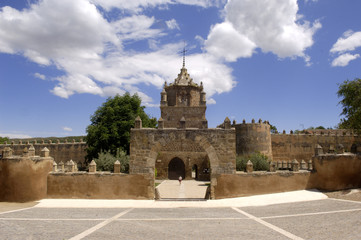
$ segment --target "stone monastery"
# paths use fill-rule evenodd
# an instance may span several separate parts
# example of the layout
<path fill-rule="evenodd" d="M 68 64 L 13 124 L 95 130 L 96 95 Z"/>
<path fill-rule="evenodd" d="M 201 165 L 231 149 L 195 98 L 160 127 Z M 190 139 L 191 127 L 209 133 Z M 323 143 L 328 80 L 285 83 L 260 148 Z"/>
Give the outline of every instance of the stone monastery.
<path fill-rule="evenodd" d="M 88 172 L 78 172 L 76 168 L 84 165 L 86 142 L 48 143 L 14 143 L 0 145 L 0 149 L 3 153 L 0 162 L 0 201 L 30 201 L 46 197 L 52 198 L 154 199 L 157 195 L 154 185 L 155 179 L 176 179 L 180 176 L 184 179 L 209 180 L 211 184 L 206 195 L 213 199 L 316 188 L 331 191 L 361 186 L 361 137 L 346 130 L 328 130 L 311 132 L 306 134 L 279 133 L 271 134 L 269 122 L 260 120 L 248 123 L 244 120 L 239 124 L 226 118 L 218 128 L 209 128 L 206 116 L 206 96 L 202 83 L 196 84 L 188 73 L 183 60 L 183 65 L 175 81 L 169 84 L 165 83 L 161 93 L 160 109 L 161 113 L 157 129 L 143 128 L 139 116 L 135 121 L 135 126 L 131 131 L 129 174 L 120 173 L 118 163 L 114 163 L 114 173 L 97 172 L 95 163 L 90 164 Z M 268 156 L 270 170 L 266 172 L 253 172 L 252 164 L 247 164 L 247 172 L 236 172 L 236 156 L 247 156 L 257 152 Z M 36 156 L 37 151 L 42 156 Z"/>

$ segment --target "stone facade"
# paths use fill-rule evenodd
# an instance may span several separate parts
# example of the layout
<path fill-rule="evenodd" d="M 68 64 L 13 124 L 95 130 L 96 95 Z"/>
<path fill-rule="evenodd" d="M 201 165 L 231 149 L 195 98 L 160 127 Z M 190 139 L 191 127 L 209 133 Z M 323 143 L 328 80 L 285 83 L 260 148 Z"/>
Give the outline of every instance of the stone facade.
<path fill-rule="evenodd" d="M 215 177 L 221 174 L 234 174 L 236 171 L 235 129 L 230 127 L 230 120 L 226 118 L 223 128 L 209 129 L 205 116 L 206 106 L 206 99 L 202 84 L 199 86 L 191 79 L 184 65 L 180 73 L 173 83 L 168 86 L 166 82 L 161 93 L 161 117 L 158 124 L 158 129 L 146 129 L 142 128 L 141 120 L 136 118 L 135 128 L 131 130 L 130 155 L 130 174 L 142 174 L 151 181 L 154 181 L 155 169 L 157 173 L 157 178 L 164 179 L 168 178 L 173 179 L 177 179 L 180 177 L 187 179 L 211 180 L 211 189 L 216 185 Z"/>
<path fill-rule="evenodd" d="M 168 86 L 165 82 L 163 89 L 161 93 L 161 103 L 160 101 L 161 118 L 163 119 L 165 128 L 177 128 L 181 127 L 181 121 L 182 117 L 186 128 L 207 128 L 208 124 L 205 117 L 206 107 L 206 95 L 203 89 L 203 85 L 198 86 L 189 75 L 186 68 L 183 66 L 180 73 L 173 83 Z"/>

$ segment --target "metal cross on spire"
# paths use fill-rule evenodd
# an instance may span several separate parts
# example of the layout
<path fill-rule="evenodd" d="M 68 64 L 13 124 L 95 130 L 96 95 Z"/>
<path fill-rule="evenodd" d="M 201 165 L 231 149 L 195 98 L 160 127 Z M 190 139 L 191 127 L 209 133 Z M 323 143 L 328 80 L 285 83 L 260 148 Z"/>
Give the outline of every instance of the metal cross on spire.
<path fill-rule="evenodd" d="M 183 68 L 185 68 L 185 55 L 188 50 L 186 50 L 186 45 L 184 41 L 184 47 L 183 51 L 179 52 L 183 54 Z"/>

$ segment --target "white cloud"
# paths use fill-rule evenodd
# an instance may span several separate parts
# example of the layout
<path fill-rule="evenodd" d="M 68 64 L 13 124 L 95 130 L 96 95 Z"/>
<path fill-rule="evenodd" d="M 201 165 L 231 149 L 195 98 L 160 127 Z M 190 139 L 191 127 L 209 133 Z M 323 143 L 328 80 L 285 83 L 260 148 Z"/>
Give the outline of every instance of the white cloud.
<path fill-rule="evenodd" d="M 227 61 L 232 62 L 236 60 L 241 57 L 251 57 L 256 46 L 254 43 L 245 36 L 241 34 L 233 28 L 232 24 L 226 21 L 220 24 L 215 25 L 211 30 L 207 40 L 205 42 L 205 47 L 208 52 L 219 58 L 223 58 Z"/>
<path fill-rule="evenodd" d="M 346 54 L 343 54 L 334 59 L 332 63 L 332 66 L 337 67 L 335 66 L 339 66 L 343 67 L 348 65 L 350 61 L 354 60 L 360 57 L 360 55 L 358 54 L 353 55 L 348 53 L 344 53 Z"/>
<path fill-rule="evenodd" d="M 115 31 L 120 39 L 125 40 L 131 40 L 133 41 L 138 40 L 145 39 L 157 36 L 161 33 L 161 30 L 155 29 L 151 29 L 151 28 L 155 21 L 154 17 L 149 17 L 142 15 L 132 15 L 134 16 L 127 17 L 111 23 Z"/>
<path fill-rule="evenodd" d="M 63 130 L 69 132 L 73 131 L 72 130 L 72 128 L 68 127 L 63 127 Z"/>
<path fill-rule="evenodd" d="M 172 20 L 166 21 L 167 28 L 168 27 L 170 29 L 178 29 L 178 30 L 180 29 L 178 24 L 176 20 L 174 19 L 170 19 Z"/>
<path fill-rule="evenodd" d="M 335 67 L 338 66 L 344 67 L 348 65 L 350 61 L 354 60 L 360 57 L 360 55 L 358 54 L 354 54 L 348 53 L 355 50 L 360 47 L 361 47 L 361 32 L 354 32 L 351 30 L 349 30 L 344 33 L 342 37 L 339 38 L 333 46 L 330 51 L 331 54 L 335 54 L 340 55 L 334 59 L 331 64 L 331 65 Z"/>
<path fill-rule="evenodd" d="M 309 57 L 305 54 L 306 49 L 313 45 L 313 36 L 316 31 L 321 28 L 321 24 L 317 21 L 312 24 L 306 21 L 301 22 L 301 16 L 297 15 L 298 9 L 297 0 L 259 0 L 255 1 L 245 0 L 229 0 L 225 7 L 225 22 L 212 28 L 206 41 L 206 50 L 219 55 L 223 55 L 227 61 L 235 61 L 236 58 L 243 57 L 250 57 L 254 52 L 254 48 L 259 48 L 264 52 L 271 52 L 282 58 L 290 57 L 291 58 L 300 57 L 304 58 L 306 62 L 309 61 Z M 228 40 L 227 43 L 236 44 L 238 39 L 239 44 L 234 53 L 233 48 L 224 46 L 224 39 L 229 38 L 237 40 Z"/>
<path fill-rule="evenodd" d="M 46 79 L 46 76 L 42 74 L 38 73 L 34 73 L 34 77 L 35 77 L 39 79 L 44 80 Z"/>
<path fill-rule="evenodd" d="M 24 138 L 32 138 L 31 136 L 24 134 L 8 133 L 6 133 L 0 132 L 0 136 L 5 137 L 7 137 L 11 139 L 16 138 L 14 139 L 21 138 L 19 139 Z"/>
<path fill-rule="evenodd" d="M 341 53 L 348 51 L 352 51 L 359 47 L 361 47 L 361 32 L 353 32 L 350 30 L 348 31 L 346 31 L 343 35 L 343 37 L 339 38 L 330 51 L 332 53 L 340 52 Z"/>
<path fill-rule="evenodd" d="M 162 36 L 166 35 L 168 29 L 159 29 L 154 26 L 157 21 L 154 17 L 150 17 L 140 14 L 125 14 L 111 20 L 105 18 L 99 10 L 88 0 L 45 0 L 39 1 L 20 11 L 9 7 L 0 8 L 0 51 L 12 54 L 20 54 L 41 65 L 54 65 L 65 74 L 54 79 L 57 85 L 50 91 L 54 94 L 63 98 L 68 98 L 74 94 L 87 93 L 103 96 L 110 96 L 128 91 L 132 94 L 137 92 L 142 98 L 144 104 L 150 106 L 158 106 L 158 102 L 154 103 L 154 100 L 140 89 L 141 85 L 153 86 L 160 89 L 165 81 L 172 82 L 179 72 L 181 65 L 181 57 L 177 54 L 183 47 L 183 43 L 163 44 L 161 40 Z M 231 69 L 209 53 L 203 54 L 192 54 L 187 57 L 187 65 L 194 80 L 198 82 L 203 81 L 209 100 L 215 94 L 230 91 L 235 84 L 231 74 Z M 105 9 L 116 7 L 123 9 L 133 9 L 159 6 L 163 4 L 187 4 L 205 7 L 217 4 L 222 1 L 192 0 L 118 1 L 92 0 Z M 139 52 L 131 48 L 127 48 L 129 43 L 141 40 L 147 41 L 151 47 L 145 51 Z M 175 27 L 178 22 L 171 20 L 168 24 L 170 28 Z"/>
<path fill-rule="evenodd" d="M 169 4 L 181 4 L 198 6 L 203 7 L 218 6 L 226 1 L 224 0 L 91 0 L 91 2 L 99 6 L 100 6 L 108 11 L 113 8 L 117 8 L 134 12 L 140 12 L 144 9 L 149 8 L 159 7 L 163 7 Z"/>

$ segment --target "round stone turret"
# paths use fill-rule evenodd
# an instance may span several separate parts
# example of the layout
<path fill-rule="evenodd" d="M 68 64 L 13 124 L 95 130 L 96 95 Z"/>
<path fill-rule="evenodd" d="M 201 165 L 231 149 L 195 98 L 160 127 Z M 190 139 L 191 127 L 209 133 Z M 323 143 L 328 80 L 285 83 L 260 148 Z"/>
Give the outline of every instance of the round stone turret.
<path fill-rule="evenodd" d="M 243 122 L 242 124 L 235 124 L 236 134 L 236 151 L 237 155 L 244 155 L 244 156 L 259 152 L 267 156 L 270 161 L 272 158 L 272 148 L 271 137 L 270 126 L 267 122 L 263 123 L 260 121 L 256 124 L 253 118 L 251 123 L 247 123 Z"/>

